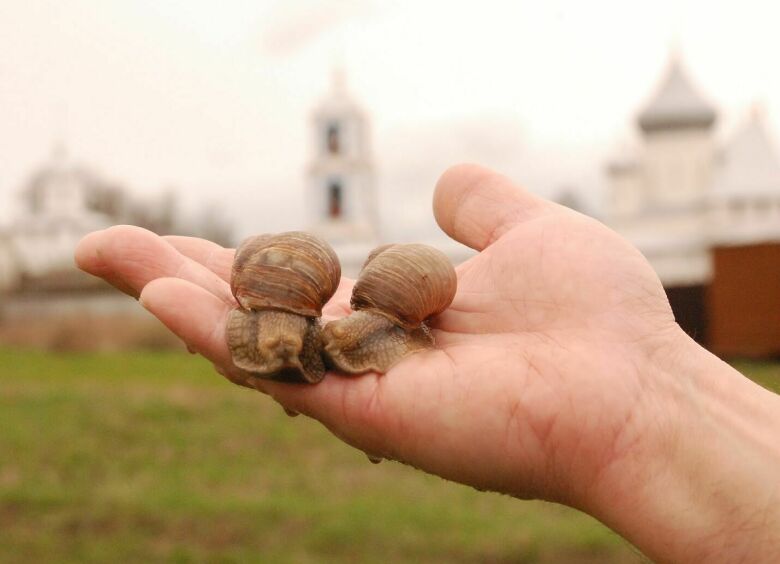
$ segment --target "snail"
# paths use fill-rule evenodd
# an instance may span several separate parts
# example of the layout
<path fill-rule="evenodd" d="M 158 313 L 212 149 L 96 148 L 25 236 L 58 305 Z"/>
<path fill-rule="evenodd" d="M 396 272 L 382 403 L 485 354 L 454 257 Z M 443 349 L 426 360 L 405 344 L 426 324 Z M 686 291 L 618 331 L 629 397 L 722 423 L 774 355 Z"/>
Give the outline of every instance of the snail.
<path fill-rule="evenodd" d="M 318 382 L 325 376 L 325 369 L 321 355 L 322 344 L 319 318 L 323 306 L 335 292 L 340 281 L 341 269 L 337 256 L 328 243 L 312 235 L 302 232 L 286 232 L 281 234 L 253 236 L 244 241 L 237 249 L 231 273 L 231 290 L 239 306 L 229 313 L 226 328 L 228 345 L 235 365 L 262 378 L 289 381 Z"/>
<path fill-rule="evenodd" d="M 323 329 L 323 353 L 328 363 L 340 371 L 355 374 L 371 371 L 383 373 L 407 355 L 434 347 L 434 340 L 425 320 L 445 310 L 453 300 L 458 284 L 453 266 L 442 252 L 424 244 L 393 244 L 379 247 L 372 251 L 362 269 L 353 289 L 351 300 L 352 313 L 347 317 L 329 322 Z"/>

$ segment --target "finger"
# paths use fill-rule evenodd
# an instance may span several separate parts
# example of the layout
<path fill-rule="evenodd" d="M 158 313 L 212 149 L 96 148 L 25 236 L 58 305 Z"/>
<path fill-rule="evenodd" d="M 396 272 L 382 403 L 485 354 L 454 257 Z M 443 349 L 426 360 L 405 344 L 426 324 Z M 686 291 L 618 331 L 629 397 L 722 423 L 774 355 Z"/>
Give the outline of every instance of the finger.
<path fill-rule="evenodd" d="M 441 229 L 452 238 L 478 251 L 483 250 L 514 226 L 524 221 L 554 212 L 559 208 L 553 203 L 532 194 L 519 187 L 506 177 L 481 166 L 469 164 L 461 164 L 450 168 L 440 177 L 435 190 L 433 204 L 435 218 Z"/>
<path fill-rule="evenodd" d="M 90 233 L 81 239 L 76 248 L 74 254 L 74 258 L 77 266 L 82 270 L 97 277 L 102 278 L 121 291 L 137 299 L 139 293 L 122 279 L 114 274 L 108 267 L 98 254 L 98 248 L 104 232 L 102 230 Z"/>
<path fill-rule="evenodd" d="M 225 281 L 230 283 L 231 268 L 235 251 L 235 249 L 225 248 L 213 242 L 200 238 L 180 236 L 164 236 L 163 239 L 170 244 L 183 255 L 200 264 L 212 271 Z"/>
<path fill-rule="evenodd" d="M 185 343 L 189 349 L 202 355 L 213 363 L 219 372 L 235 383 L 251 387 L 248 375 L 233 366 L 225 336 L 225 324 L 231 307 L 208 291 L 200 286 L 178 278 L 158 278 L 147 284 L 140 295 L 140 303 Z"/>
<path fill-rule="evenodd" d="M 150 231 L 134 226 L 115 226 L 101 232 L 100 236 L 94 244 L 93 270 L 106 273 L 131 288 L 136 295 L 150 282 L 158 278 L 173 277 L 189 281 L 202 287 L 227 303 L 234 303 L 228 284 L 213 272 L 178 252 L 171 244 Z"/>

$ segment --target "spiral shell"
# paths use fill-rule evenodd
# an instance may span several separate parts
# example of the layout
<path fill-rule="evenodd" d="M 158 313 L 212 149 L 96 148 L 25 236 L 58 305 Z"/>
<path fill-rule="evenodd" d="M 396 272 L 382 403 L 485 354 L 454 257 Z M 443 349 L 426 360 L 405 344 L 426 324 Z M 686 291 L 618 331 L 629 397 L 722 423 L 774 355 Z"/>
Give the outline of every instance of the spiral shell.
<path fill-rule="evenodd" d="M 453 300 L 457 287 L 456 273 L 448 258 L 440 251 L 424 244 L 396 244 L 379 247 L 370 254 L 353 289 L 351 301 L 352 309 L 372 311 L 388 317 L 395 323 L 408 329 L 415 328 L 426 319 L 445 310 Z"/>
<path fill-rule="evenodd" d="M 231 290 L 241 307 L 248 310 L 259 310 L 272 309 L 312 317 L 319 317 L 323 306 L 332 296 L 340 284 L 341 268 L 336 254 L 327 242 L 310 234 L 302 232 L 285 232 L 274 235 L 261 235 L 248 238 L 237 249 L 231 274 Z"/>

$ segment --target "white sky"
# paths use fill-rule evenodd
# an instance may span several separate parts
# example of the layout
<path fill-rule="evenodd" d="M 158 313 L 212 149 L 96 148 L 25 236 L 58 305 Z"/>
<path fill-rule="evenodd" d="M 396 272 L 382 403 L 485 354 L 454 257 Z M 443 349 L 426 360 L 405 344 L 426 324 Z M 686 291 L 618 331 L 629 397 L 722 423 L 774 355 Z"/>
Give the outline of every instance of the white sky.
<path fill-rule="evenodd" d="M 380 2 L 376 0 L 317 1 L 75 0 L 0 0 L 0 206 L 8 217 L 15 194 L 31 171 L 48 157 L 55 138 L 65 137 L 71 155 L 140 193 L 151 195 L 173 186 L 188 210 L 218 202 L 236 223 L 238 234 L 303 227 L 304 168 L 310 147 L 308 112 L 327 90 L 333 65 L 346 69 L 349 89 L 371 115 L 385 235 L 394 239 L 412 238 L 431 229 L 430 196 L 437 177 L 447 165 L 465 159 L 495 166 L 545 195 L 565 186 L 577 188 L 594 203 L 604 182 L 600 177 L 605 158 L 632 136 L 632 117 L 651 94 L 675 44 L 696 85 L 721 111 L 721 129 L 727 133 L 755 100 L 763 102 L 776 137 L 780 130 L 780 11 L 773 2 L 589 1 Z"/>

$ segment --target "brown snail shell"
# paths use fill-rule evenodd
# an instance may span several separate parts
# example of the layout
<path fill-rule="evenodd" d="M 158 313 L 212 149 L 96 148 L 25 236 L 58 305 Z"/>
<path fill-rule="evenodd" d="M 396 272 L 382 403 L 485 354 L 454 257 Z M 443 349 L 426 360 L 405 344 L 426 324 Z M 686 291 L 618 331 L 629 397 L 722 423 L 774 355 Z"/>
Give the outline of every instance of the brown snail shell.
<path fill-rule="evenodd" d="M 379 247 L 370 254 L 353 289 L 351 306 L 354 311 L 350 316 L 328 323 L 323 330 L 324 354 L 329 364 L 344 372 L 359 373 L 370 371 L 385 372 L 394 364 L 411 353 L 432 348 L 434 344 L 433 337 L 423 321 L 447 309 L 453 299 L 457 288 L 457 279 L 454 269 L 446 255 L 434 248 L 420 244 L 398 244 Z"/>
<path fill-rule="evenodd" d="M 237 250 L 231 273 L 231 291 L 242 308 L 252 310 L 274 309 L 311 317 L 320 317 L 322 307 L 337 290 L 341 276 L 341 267 L 335 252 L 326 241 L 307 233 L 294 231 L 271 235 L 262 235 L 251 237 L 243 242 Z"/>
<path fill-rule="evenodd" d="M 457 287 L 457 280 L 454 268 L 444 253 L 430 246 L 421 244 L 396 244 L 379 247 L 371 253 L 354 286 L 351 301 L 352 309 L 374 311 L 386 316 L 396 323 L 410 329 L 419 326 L 424 320 L 445 310 L 453 300 Z"/>
<path fill-rule="evenodd" d="M 299 232 L 288 232 L 275 235 L 261 235 L 248 238 L 237 249 L 231 274 L 231 289 L 240 307 L 230 312 L 225 330 L 234 365 L 263 378 L 290 381 L 318 382 L 324 377 L 325 369 L 321 356 L 321 327 L 318 320 L 323 306 L 335 292 L 339 284 L 341 271 L 338 259 L 332 248 L 324 241 L 310 234 Z"/>

